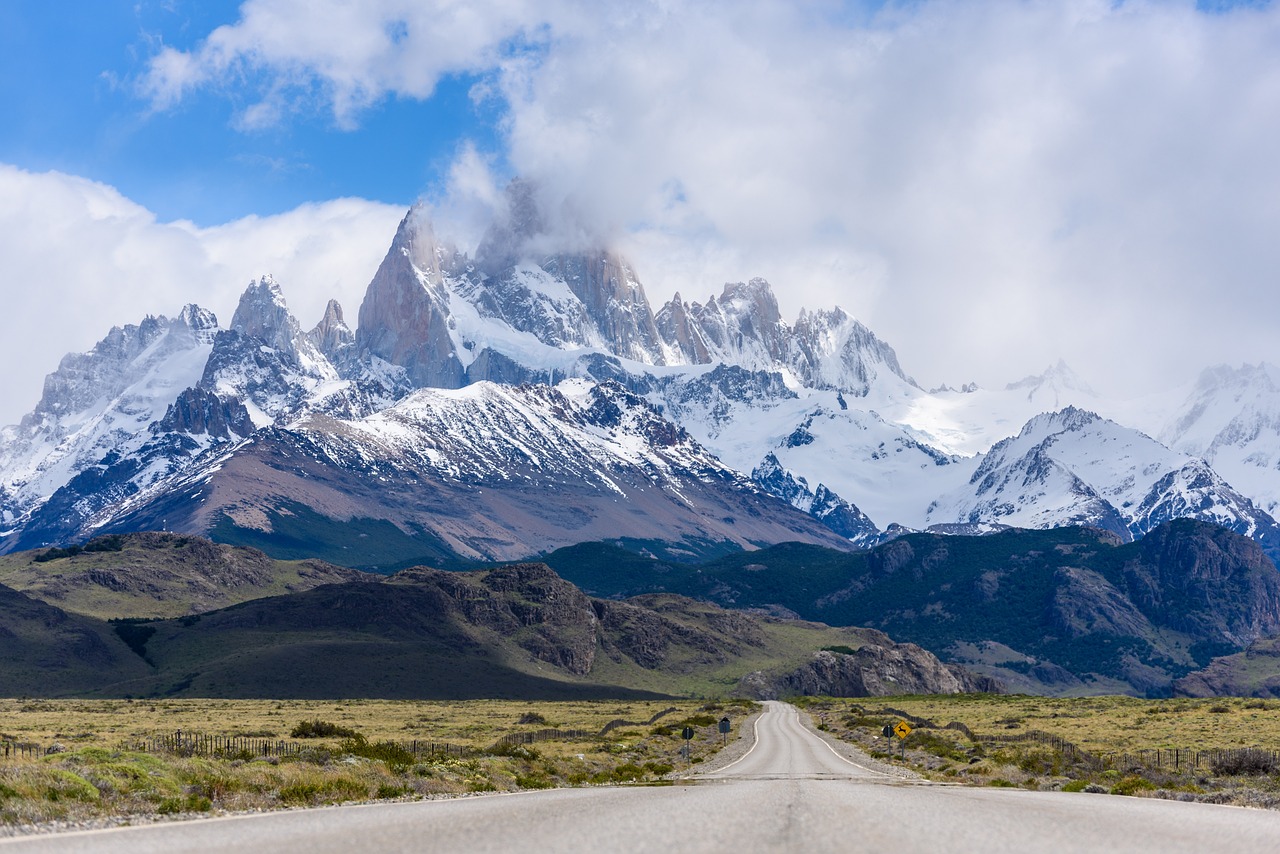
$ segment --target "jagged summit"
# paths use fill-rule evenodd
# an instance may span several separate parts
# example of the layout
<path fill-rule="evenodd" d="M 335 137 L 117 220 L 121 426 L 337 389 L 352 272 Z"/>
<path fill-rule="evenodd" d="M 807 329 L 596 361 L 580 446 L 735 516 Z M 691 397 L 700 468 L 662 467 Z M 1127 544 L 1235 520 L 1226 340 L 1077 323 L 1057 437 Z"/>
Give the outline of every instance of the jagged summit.
<path fill-rule="evenodd" d="M 356 344 L 360 357 L 379 359 L 391 365 L 403 368 L 414 386 L 455 388 L 465 384 L 464 370 L 449 329 L 449 298 L 444 283 L 442 263 L 447 251 L 438 244 L 424 209 L 419 206 L 411 209 L 401 222 L 388 252 L 369 285 L 359 311 Z"/>
<path fill-rule="evenodd" d="M 1042 405 L 1047 409 L 1056 409 L 1065 404 L 1069 398 L 1078 397 L 1080 393 L 1090 396 L 1096 396 L 1095 392 L 1068 366 L 1064 360 L 1060 360 L 1054 365 L 1050 365 L 1042 374 L 1029 376 L 1007 385 L 1006 391 L 1025 391 L 1028 401 Z"/>
<path fill-rule="evenodd" d="M 226 330 L 198 306 L 113 330 L 89 353 L 70 355 L 49 378 L 40 404 L 20 425 L 0 431 L 0 549 L 84 537 L 91 531 L 181 519 L 203 532 L 220 523 L 274 537 L 273 525 L 345 525 L 352 519 L 383 521 L 410 538 L 436 536 L 441 554 L 516 556 L 534 534 L 543 545 L 578 535 L 608 537 L 610 524 L 648 537 L 675 530 L 687 541 L 700 526 L 724 543 L 766 542 L 787 530 L 811 540 L 865 545 L 904 527 L 974 534 L 1008 525 L 1094 524 L 1136 538 L 1164 520 L 1189 516 L 1225 525 L 1280 551 L 1272 510 L 1280 503 L 1280 384 L 1269 366 L 1206 371 L 1162 443 L 1094 413 L 1108 411 L 1064 363 L 1001 389 L 922 390 L 903 368 L 894 349 L 841 307 L 802 310 L 788 323 L 768 280 L 728 282 L 702 303 L 677 294 L 654 313 L 636 268 L 604 241 L 561 239 L 533 184 L 516 181 L 473 258 L 437 237 L 425 204 L 408 209 L 364 295 L 353 332 L 336 300 L 311 330 L 303 331 L 271 275 L 249 283 Z M 632 527 L 626 508 L 643 496 L 648 520 Z M 224 513 L 226 523 L 186 504 L 196 502 Z M 778 524 L 764 516 L 808 513 Z"/>
<path fill-rule="evenodd" d="M 355 335 L 345 322 L 342 307 L 336 299 L 329 299 L 322 320 L 307 334 L 308 339 L 332 362 L 337 365 L 345 359 L 347 352 L 355 345 Z"/>

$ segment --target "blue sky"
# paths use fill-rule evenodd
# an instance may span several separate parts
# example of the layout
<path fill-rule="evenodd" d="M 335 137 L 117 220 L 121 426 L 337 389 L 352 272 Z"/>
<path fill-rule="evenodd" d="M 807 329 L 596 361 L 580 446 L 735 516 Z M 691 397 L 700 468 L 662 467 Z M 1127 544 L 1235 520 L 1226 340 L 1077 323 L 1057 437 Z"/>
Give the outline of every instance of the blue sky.
<path fill-rule="evenodd" d="M 895 346 L 906 369 L 925 385 L 1002 385 L 1064 359 L 1095 387 L 1128 390 L 1185 382 L 1215 362 L 1278 361 L 1280 217 L 1280 14 L 1275 3 L 1177 0 L 913 0 L 891 3 L 826 0 L 362 0 L 103 0 L 57 3 L 8 0 L 0 8 L 0 362 L 9 367 L 0 423 L 14 422 L 38 400 L 42 378 L 65 352 L 89 349 L 109 328 L 198 301 L 226 320 L 250 278 L 273 272 L 304 327 L 313 324 L 332 295 L 354 320 L 362 293 L 407 205 L 425 195 L 440 233 L 471 249 L 512 174 L 535 178 L 563 246 L 611 244 L 630 255 L 655 303 L 676 291 L 702 302 L 728 282 L 761 275 L 773 282 L 785 315 L 838 303 Z"/>
<path fill-rule="evenodd" d="M 286 123 L 249 132 L 235 128 L 235 112 L 251 85 L 241 83 L 196 93 L 171 109 L 155 111 L 136 87 L 160 44 L 189 51 L 218 26 L 238 21 L 240 2 L 106 0 L 65 4 L 21 0 L 0 5 L 0 98 L 7 119 L 0 124 L 0 160 L 37 171 L 58 170 L 107 182 L 166 220 L 184 219 L 210 226 L 249 214 L 276 214 L 308 202 L 352 195 L 406 205 L 438 183 L 462 139 L 472 139 L 485 150 L 497 152 L 493 105 L 474 105 L 468 96 L 476 75 L 449 75 L 429 100 L 390 96 L 362 115 L 358 129 L 339 129 L 328 112 L 302 109 Z"/>

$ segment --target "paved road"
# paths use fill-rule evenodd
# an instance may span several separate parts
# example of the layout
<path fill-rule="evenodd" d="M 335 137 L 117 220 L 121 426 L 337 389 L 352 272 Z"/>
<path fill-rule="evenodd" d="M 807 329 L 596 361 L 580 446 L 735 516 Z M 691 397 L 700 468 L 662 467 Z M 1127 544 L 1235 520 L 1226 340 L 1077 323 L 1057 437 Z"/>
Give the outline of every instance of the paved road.
<path fill-rule="evenodd" d="M 456 852 L 736 852 L 881 852 L 903 854 L 914 852 L 1197 852 L 1274 852 L 1280 849 L 1280 812 L 1275 812 L 1100 795 L 1047 793 L 934 785 L 892 777 L 841 758 L 827 743 L 802 725 L 793 707 L 771 703 L 756 724 L 756 747 L 733 764 L 671 787 L 570 789 L 454 800 L 296 811 L 0 842 L 0 854 L 30 852 L 150 854 L 154 852 L 304 852 L 310 854 L 395 851 Z"/>

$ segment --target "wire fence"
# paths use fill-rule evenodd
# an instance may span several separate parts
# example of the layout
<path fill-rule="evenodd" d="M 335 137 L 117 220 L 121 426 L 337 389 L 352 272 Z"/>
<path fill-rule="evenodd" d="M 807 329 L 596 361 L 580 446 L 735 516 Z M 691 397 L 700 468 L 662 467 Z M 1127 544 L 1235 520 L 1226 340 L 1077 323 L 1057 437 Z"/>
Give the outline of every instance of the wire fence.
<path fill-rule="evenodd" d="M 182 756 L 279 758 L 299 755 L 311 745 L 300 741 L 250 737 L 212 735 L 178 730 L 173 733 L 144 737 L 127 744 L 125 749 L 150 753 L 164 753 Z M 679 710 L 673 706 L 657 713 L 646 722 L 615 719 L 608 722 L 599 731 L 547 728 L 539 730 L 513 733 L 501 738 L 486 750 L 451 743 L 426 740 L 390 742 L 418 758 L 440 756 L 460 758 L 501 749 L 512 746 L 554 740 L 573 740 L 602 737 L 620 727 L 652 725 L 661 718 Z M 57 745 L 45 747 L 35 742 L 0 741 L 0 758 L 36 758 L 65 751 L 64 747 Z"/>

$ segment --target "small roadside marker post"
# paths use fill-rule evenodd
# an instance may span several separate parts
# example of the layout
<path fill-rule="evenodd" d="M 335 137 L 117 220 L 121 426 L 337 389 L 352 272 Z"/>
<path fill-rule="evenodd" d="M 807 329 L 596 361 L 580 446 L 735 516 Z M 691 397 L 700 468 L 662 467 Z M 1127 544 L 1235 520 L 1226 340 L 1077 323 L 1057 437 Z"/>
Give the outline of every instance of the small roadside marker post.
<path fill-rule="evenodd" d="M 722 745 L 727 745 L 727 736 L 731 729 L 731 722 L 729 716 L 724 716 L 719 723 L 719 731 L 722 735 Z"/>
<path fill-rule="evenodd" d="M 685 726 L 682 731 L 682 737 L 684 740 L 684 752 L 687 765 L 691 765 L 690 741 L 694 736 L 694 729 L 690 726 Z"/>

